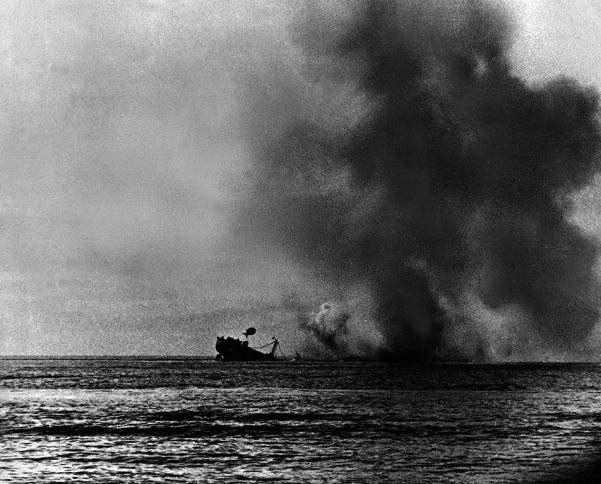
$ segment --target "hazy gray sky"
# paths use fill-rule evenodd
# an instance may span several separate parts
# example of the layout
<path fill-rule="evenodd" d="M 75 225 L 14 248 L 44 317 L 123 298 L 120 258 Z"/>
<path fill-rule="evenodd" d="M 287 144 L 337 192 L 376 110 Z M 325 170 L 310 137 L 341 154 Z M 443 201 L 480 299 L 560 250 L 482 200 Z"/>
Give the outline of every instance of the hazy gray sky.
<path fill-rule="evenodd" d="M 237 332 L 254 323 L 266 340 L 276 333 L 286 349 L 292 350 L 300 335 L 283 300 L 300 287 L 311 285 L 310 304 L 333 296 L 325 283 L 272 250 L 231 239 L 238 208 L 245 204 L 250 174 L 248 130 L 242 128 L 245 109 L 240 79 L 251 77 L 268 94 L 273 73 L 300 70 L 301 54 L 290 45 L 286 27 L 294 16 L 286 2 L 185 1 L 25 1 L 4 2 L 0 18 L 0 264 L 0 354 L 44 355 L 61 354 L 212 354 L 214 337 L 221 332 Z M 518 21 L 511 58 L 517 73 L 529 82 L 538 83 L 562 74 L 601 89 L 601 1 L 509 1 Z M 601 239 L 601 182 L 578 196 L 574 219 L 591 234 Z"/>

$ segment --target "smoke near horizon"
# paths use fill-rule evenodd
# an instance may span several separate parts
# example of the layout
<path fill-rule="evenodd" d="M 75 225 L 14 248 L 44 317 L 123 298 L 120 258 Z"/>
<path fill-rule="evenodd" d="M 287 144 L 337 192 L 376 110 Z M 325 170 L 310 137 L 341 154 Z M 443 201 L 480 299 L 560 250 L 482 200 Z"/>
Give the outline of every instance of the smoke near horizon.
<path fill-rule="evenodd" d="M 595 272 L 598 245 L 571 221 L 573 194 L 590 184 L 599 168 L 598 94 L 565 77 L 531 87 L 513 74 L 507 54 L 512 40 L 511 14 L 486 2 L 375 2 L 309 3 L 289 27 L 297 49 L 301 54 L 296 76 L 272 71 L 268 90 L 252 74 L 245 93 L 247 134 L 252 150 L 256 188 L 242 217 L 242 233 L 287 252 L 295 262 L 310 268 L 344 294 L 347 287 L 364 286 L 371 319 L 384 340 L 379 351 L 400 360 L 427 360 L 440 358 L 499 359 L 580 358 L 588 353 L 599 315 L 599 284 Z M 338 350 L 337 334 L 353 316 L 342 309 L 345 322 L 330 333 L 315 315 L 299 322 L 330 349 Z"/>
<path fill-rule="evenodd" d="M 211 355 L 217 334 L 238 334 L 255 325 L 257 343 L 276 335 L 285 352 L 327 357 L 368 356 L 401 359 L 599 359 L 601 328 L 597 325 L 601 194 L 596 154 L 598 141 L 596 88 L 600 88 L 597 53 L 601 38 L 592 4 L 531 0 L 366 2 L 362 1 L 257 2 L 61 1 L 6 0 L 0 13 L 1 149 L 0 206 L 0 355 Z M 336 350 L 328 349 L 328 337 L 303 323 L 320 322 L 335 333 Z M 325 302 L 331 306 L 327 317 L 315 319 Z M 340 327 L 334 313 L 347 315 Z"/>
<path fill-rule="evenodd" d="M 336 356 L 347 356 L 348 350 L 345 339 L 348 333 L 347 323 L 350 317 L 342 308 L 336 306 L 331 303 L 323 303 L 318 312 L 299 316 L 301 328 L 309 333 L 315 338 Z"/>

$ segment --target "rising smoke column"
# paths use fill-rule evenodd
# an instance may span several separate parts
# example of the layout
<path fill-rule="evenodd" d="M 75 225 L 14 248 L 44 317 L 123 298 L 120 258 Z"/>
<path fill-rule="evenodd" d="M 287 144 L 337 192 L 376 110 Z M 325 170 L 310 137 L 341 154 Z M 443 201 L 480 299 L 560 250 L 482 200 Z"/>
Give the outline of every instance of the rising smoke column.
<path fill-rule="evenodd" d="M 573 349 L 587 337 L 597 320 L 597 284 L 592 271 L 598 248 L 568 221 L 571 193 L 587 184 L 598 169 L 599 128 L 597 94 L 568 79 L 558 79 L 542 87 L 529 87 L 511 73 L 506 54 L 510 41 L 510 21 L 506 15 L 480 2 L 459 2 L 443 5 L 414 2 L 357 2 L 349 8 L 311 3 L 290 29 L 296 48 L 305 56 L 300 70 L 305 90 L 315 89 L 325 106 L 308 103 L 296 84 L 284 82 L 263 97 L 255 95 L 250 118 L 260 125 L 252 133 L 258 187 L 245 217 L 255 235 L 290 252 L 294 259 L 320 272 L 321 276 L 342 285 L 359 280 L 369 282 L 377 304 L 375 317 L 386 342 L 386 350 L 401 359 L 430 359 L 437 356 L 487 357 L 480 331 L 468 333 L 473 341 L 447 343 L 453 331 L 475 318 L 474 301 L 491 311 L 518 312 L 522 335 L 548 348 Z"/>
<path fill-rule="evenodd" d="M 338 306 L 331 303 L 323 303 L 318 312 L 299 315 L 300 327 L 314 336 L 315 339 L 322 344 L 337 357 L 346 356 L 348 350 L 346 339 L 348 332 L 347 322 L 351 316 Z"/>

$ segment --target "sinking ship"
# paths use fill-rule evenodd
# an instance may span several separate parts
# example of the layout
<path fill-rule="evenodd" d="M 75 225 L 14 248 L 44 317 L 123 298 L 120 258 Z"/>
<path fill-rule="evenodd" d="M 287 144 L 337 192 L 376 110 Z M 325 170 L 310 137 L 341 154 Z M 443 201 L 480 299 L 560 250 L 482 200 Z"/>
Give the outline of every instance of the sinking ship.
<path fill-rule="evenodd" d="M 250 327 L 243 334 L 246 339 L 242 340 L 230 337 L 218 336 L 215 347 L 217 352 L 215 359 L 218 361 L 271 361 L 278 359 L 275 354 L 279 344 L 278 340 L 274 336 L 269 344 L 258 347 L 250 347 L 248 337 L 256 333 L 255 328 Z M 261 349 L 268 348 L 271 347 L 267 352 L 259 351 Z"/>

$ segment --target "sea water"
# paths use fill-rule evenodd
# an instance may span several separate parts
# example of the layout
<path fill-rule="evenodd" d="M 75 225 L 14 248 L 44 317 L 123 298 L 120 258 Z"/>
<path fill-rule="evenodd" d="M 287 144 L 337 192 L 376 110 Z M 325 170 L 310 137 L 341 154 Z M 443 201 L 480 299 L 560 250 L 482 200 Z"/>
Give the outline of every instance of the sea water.
<path fill-rule="evenodd" d="M 457 364 L 413 365 L 387 363 L 311 362 L 225 363 L 199 359 L 90 358 L 54 359 L 0 358 L 0 482 L 489 482 L 537 482 L 563 478 L 597 457 L 597 445 L 601 440 L 601 366 L 592 364 L 474 365 Z"/>

